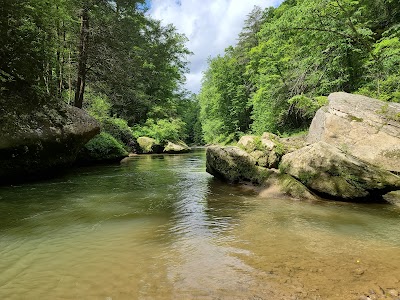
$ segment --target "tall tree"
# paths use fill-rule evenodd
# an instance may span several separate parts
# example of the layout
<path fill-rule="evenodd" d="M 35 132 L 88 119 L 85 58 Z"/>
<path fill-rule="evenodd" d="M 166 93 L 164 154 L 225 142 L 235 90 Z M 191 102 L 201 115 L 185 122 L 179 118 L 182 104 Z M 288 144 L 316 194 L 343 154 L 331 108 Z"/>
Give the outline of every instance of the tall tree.
<path fill-rule="evenodd" d="M 86 81 L 87 65 L 89 46 L 89 29 L 90 31 L 89 22 L 89 7 L 87 2 L 84 2 L 81 12 L 81 26 L 79 42 L 79 52 L 78 63 L 77 80 L 74 105 L 79 108 L 82 108 L 83 100 L 85 89 Z"/>

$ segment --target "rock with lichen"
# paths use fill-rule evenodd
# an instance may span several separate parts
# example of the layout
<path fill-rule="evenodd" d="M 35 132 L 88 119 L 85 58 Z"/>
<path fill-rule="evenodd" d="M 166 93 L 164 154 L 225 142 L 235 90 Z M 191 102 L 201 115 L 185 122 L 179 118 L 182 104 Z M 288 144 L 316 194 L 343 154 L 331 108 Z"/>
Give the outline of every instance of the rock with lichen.
<path fill-rule="evenodd" d="M 20 180 L 30 177 L 35 177 L 71 164 L 75 161 L 78 153 L 84 145 L 100 131 L 100 126 L 98 122 L 84 111 L 61 102 L 55 103 L 49 102 L 39 105 L 17 98 L 12 101 L 1 99 L 0 140 L 0 178 L 2 182 Z"/>
<path fill-rule="evenodd" d="M 400 189 L 400 177 L 387 171 L 362 161 L 324 142 L 319 142 L 285 155 L 282 159 L 280 166 L 280 170 L 285 173 L 289 174 L 297 179 L 310 189 L 319 193 L 327 197 L 351 201 L 378 201 L 382 196 L 390 191 Z"/>
<path fill-rule="evenodd" d="M 310 127 L 307 142 L 312 143 L 322 141 L 332 145 L 362 160 L 390 171 L 400 172 L 400 103 L 385 102 L 363 96 L 339 92 L 341 93 L 332 93 L 328 98 L 329 104 L 317 111 Z"/>

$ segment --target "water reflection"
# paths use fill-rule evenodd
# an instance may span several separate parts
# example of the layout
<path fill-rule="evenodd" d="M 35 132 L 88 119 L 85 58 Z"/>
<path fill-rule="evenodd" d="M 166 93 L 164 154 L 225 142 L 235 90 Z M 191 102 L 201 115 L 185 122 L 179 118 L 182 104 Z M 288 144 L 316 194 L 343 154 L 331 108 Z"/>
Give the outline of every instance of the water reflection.
<path fill-rule="evenodd" d="M 0 299 L 283 299 L 352 299 L 376 285 L 400 286 L 400 262 L 396 258 L 400 249 L 400 209 L 383 205 L 366 206 L 331 202 L 304 203 L 282 199 L 260 199 L 251 191 L 241 187 L 222 184 L 205 172 L 204 151 L 183 155 L 157 155 L 133 157 L 120 165 L 82 168 L 60 178 L 21 186 L 0 188 Z"/>

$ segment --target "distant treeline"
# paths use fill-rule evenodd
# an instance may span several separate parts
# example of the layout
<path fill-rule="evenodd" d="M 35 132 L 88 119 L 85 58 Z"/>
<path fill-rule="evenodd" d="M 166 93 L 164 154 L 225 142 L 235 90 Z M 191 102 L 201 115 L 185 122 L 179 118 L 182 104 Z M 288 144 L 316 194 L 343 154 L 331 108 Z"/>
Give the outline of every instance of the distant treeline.
<path fill-rule="evenodd" d="M 358 93 L 388 101 L 400 102 L 400 0 L 286 0 L 277 8 L 268 8 L 264 10 L 257 7 L 249 14 L 236 46 L 227 48 L 224 55 L 211 59 L 204 78 L 199 98 L 201 110 L 201 119 L 205 142 L 229 142 L 236 139 L 244 133 L 252 132 L 258 134 L 267 131 L 278 133 L 289 133 L 306 128 L 317 109 L 326 102 L 326 96 L 332 92 L 339 91 Z"/>

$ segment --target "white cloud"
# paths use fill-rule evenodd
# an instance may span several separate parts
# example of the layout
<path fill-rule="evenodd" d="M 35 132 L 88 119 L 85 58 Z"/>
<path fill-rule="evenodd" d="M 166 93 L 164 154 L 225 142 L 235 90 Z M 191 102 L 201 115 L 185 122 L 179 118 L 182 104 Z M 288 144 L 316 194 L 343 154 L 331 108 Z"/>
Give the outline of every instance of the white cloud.
<path fill-rule="evenodd" d="M 186 88 L 196 93 L 199 91 L 201 83 L 202 73 L 207 67 L 207 57 L 214 57 L 219 54 L 223 54 L 225 48 L 236 43 L 236 39 L 243 26 L 244 21 L 255 5 L 259 6 L 263 8 L 270 6 L 277 6 L 283 0 L 179 0 L 152 0 L 149 13 L 153 18 L 161 20 L 164 25 L 172 23 L 176 27 L 178 32 L 185 34 L 189 39 L 187 46 L 194 54 L 190 59 L 190 73 L 186 75 L 187 81 Z"/>

